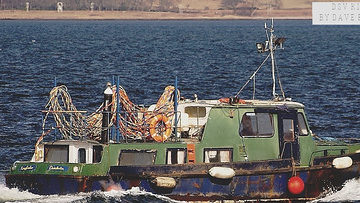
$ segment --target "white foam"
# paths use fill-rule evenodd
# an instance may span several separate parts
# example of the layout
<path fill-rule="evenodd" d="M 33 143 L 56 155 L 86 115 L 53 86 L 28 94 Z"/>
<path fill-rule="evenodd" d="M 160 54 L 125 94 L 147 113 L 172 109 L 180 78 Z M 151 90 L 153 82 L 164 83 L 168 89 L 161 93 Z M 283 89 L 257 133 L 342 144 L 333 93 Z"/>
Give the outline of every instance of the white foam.
<path fill-rule="evenodd" d="M 87 197 L 91 196 L 92 193 L 80 193 L 68 195 L 38 195 L 25 191 L 20 191 L 16 188 L 10 188 L 12 189 L 6 187 L 3 182 L 0 185 L 0 202 L 25 202 L 48 203 L 46 202 L 56 203 L 71 202 L 84 199 Z M 124 195 L 138 196 L 143 195 L 156 197 L 157 199 L 162 200 L 166 202 L 177 203 L 181 201 L 176 201 L 164 196 L 158 195 L 148 192 L 140 190 L 141 189 L 137 187 L 133 187 L 132 189 L 124 191 L 125 190 L 113 190 L 105 192 L 97 191 L 97 193 L 103 194 L 105 198 L 110 197 L 116 198 L 126 196 Z"/>
<path fill-rule="evenodd" d="M 31 202 L 42 203 L 50 203 L 48 202 L 55 203 L 59 203 L 72 202 L 74 201 L 83 199 L 91 193 L 76 193 L 78 194 L 64 195 L 55 195 L 41 196 L 41 199 L 36 199 L 31 201 Z"/>
<path fill-rule="evenodd" d="M 138 187 L 134 187 L 129 190 L 124 191 L 122 190 L 116 191 L 118 190 L 113 190 L 106 192 L 104 192 L 105 195 L 109 197 L 121 197 L 126 195 L 137 196 L 143 195 L 156 197 L 156 198 L 161 200 L 164 201 L 168 202 L 179 203 L 183 201 L 177 201 L 165 196 L 154 194 L 150 192 L 143 191 Z"/>
<path fill-rule="evenodd" d="M 74 195 L 39 195 L 26 191 L 20 191 L 19 189 L 15 188 L 9 188 L 5 186 L 5 180 L 3 174 L 0 174 L 0 202 L 32 202 L 45 203 L 50 202 L 54 203 L 61 202 L 69 202 L 81 199 L 89 195 L 86 193 L 81 193 Z"/>
<path fill-rule="evenodd" d="M 32 193 L 25 191 L 20 191 L 16 188 L 13 188 L 11 189 L 7 187 L 2 183 L 0 185 L 0 202 L 13 201 L 17 201 L 21 200 L 21 201 L 37 199 L 41 197 L 40 195 L 36 195 Z"/>
<path fill-rule="evenodd" d="M 341 190 L 333 192 L 331 192 L 323 198 L 320 199 L 314 202 L 320 201 L 321 202 L 346 202 L 350 201 L 351 202 L 360 200 L 360 179 L 352 179 L 345 182 L 343 187 Z"/>

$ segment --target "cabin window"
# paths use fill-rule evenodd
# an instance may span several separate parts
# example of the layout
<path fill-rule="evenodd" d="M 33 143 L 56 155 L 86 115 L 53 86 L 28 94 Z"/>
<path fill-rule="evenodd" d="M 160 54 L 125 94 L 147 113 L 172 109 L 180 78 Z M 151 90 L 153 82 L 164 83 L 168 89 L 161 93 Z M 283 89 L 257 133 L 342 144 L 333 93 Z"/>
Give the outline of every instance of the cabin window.
<path fill-rule="evenodd" d="M 272 120 L 272 115 L 268 113 L 245 113 L 242 118 L 240 127 L 239 132 L 241 136 L 248 137 L 271 137 L 273 134 L 274 130 Z"/>
<path fill-rule="evenodd" d="M 102 157 L 102 153 L 103 149 L 102 146 L 93 146 L 93 163 L 97 163 L 101 162 Z"/>
<path fill-rule="evenodd" d="M 302 113 L 298 113 L 297 115 L 298 119 L 298 125 L 299 135 L 305 136 L 308 135 L 308 132 L 304 116 Z"/>
<path fill-rule="evenodd" d="M 171 149 L 167 149 L 166 163 L 169 164 L 184 164 L 186 161 L 186 150 L 182 148 L 169 148 Z"/>
<path fill-rule="evenodd" d="M 202 118 L 206 116 L 206 109 L 205 107 L 193 106 L 187 106 L 189 107 L 185 107 L 185 114 L 186 112 L 189 116 L 189 118 Z"/>
<path fill-rule="evenodd" d="M 223 162 L 232 162 L 232 149 L 204 149 L 204 162 L 206 163 Z"/>
<path fill-rule="evenodd" d="M 85 148 L 80 148 L 78 151 L 78 163 L 86 163 L 86 152 Z"/>
<path fill-rule="evenodd" d="M 44 148 L 45 155 L 44 158 L 44 162 L 55 162 L 68 163 L 69 161 L 69 146 L 67 145 L 45 145 Z"/>
<path fill-rule="evenodd" d="M 293 142 L 295 140 L 294 131 L 294 121 L 291 119 L 283 119 L 283 133 L 284 141 L 287 142 Z"/>
<path fill-rule="evenodd" d="M 156 151 L 154 150 L 121 150 L 119 157 L 119 165 L 123 166 L 126 165 L 150 165 L 154 164 L 156 153 Z"/>

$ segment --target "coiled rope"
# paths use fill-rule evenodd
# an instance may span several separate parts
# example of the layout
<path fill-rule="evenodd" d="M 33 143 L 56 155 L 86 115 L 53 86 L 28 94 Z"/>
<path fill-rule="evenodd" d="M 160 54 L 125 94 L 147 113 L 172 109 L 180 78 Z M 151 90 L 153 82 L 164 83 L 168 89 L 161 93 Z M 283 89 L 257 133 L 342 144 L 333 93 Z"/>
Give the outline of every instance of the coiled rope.
<path fill-rule="evenodd" d="M 102 103 L 96 111 L 87 116 L 83 115 L 84 111 L 78 111 L 73 103 L 67 88 L 64 84 L 53 88 L 50 92 L 49 100 L 45 107 L 47 110 L 43 122 L 43 135 L 45 135 L 45 123 L 51 113 L 58 128 L 64 139 L 72 139 L 75 137 L 87 137 L 93 140 L 100 140 L 102 128 L 102 112 L 106 107 Z M 149 131 L 149 125 L 152 119 L 158 115 L 165 115 L 172 123 L 174 112 L 174 94 L 175 88 L 171 86 L 166 87 L 163 93 L 156 104 L 154 110 L 150 111 L 131 102 L 124 88 L 120 86 L 119 91 L 120 110 L 119 117 L 119 130 L 122 136 L 127 139 L 151 139 Z M 113 95 L 112 102 L 108 105 L 111 105 L 112 118 L 110 120 L 109 128 L 115 126 L 116 122 L 116 113 L 117 106 L 115 101 L 118 95 L 116 93 L 116 87 L 113 85 Z M 178 92 L 178 98 L 180 98 L 180 92 Z"/>

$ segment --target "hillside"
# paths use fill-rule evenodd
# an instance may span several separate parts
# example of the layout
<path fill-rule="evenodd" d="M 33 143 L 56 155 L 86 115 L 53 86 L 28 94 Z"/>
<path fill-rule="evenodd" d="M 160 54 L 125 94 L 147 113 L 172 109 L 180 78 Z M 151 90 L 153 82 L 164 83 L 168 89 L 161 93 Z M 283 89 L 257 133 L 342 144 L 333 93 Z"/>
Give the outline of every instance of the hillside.
<path fill-rule="evenodd" d="M 197 9 L 201 10 L 205 8 L 213 9 L 215 10 L 220 9 L 223 7 L 222 2 L 222 0 L 181 0 L 181 4 L 184 5 L 189 5 L 190 10 L 191 9 Z M 294 9 L 307 8 L 311 8 L 311 0 L 280 0 L 279 2 L 278 0 L 279 8 L 282 9 Z M 274 0 L 261 0 L 262 4 L 263 9 L 264 8 L 268 5 L 273 4 L 278 1 Z M 250 0 L 249 3 L 256 2 L 255 0 Z"/>
<path fill-rule="evenodd" d="M 0 19 L 265 19 L 269 18 L 286 19 L 311 19 L 312 14 L 311 9 L 311 0 L 90 0 L 0 0 Z M 56 12 L 56 3 L 60 1 L 64 4 L 63 12 L 60 13 Z M 25 11 L 26 2 L 29 2 L 29 12 Z M 316 0 L 320 2 L 326 0 Z"/>
<path fill-rule="evenodd" d="M 230 7 L 234 8 L 247 6 L 256 7 L 262 9 L 270 7 L 269 4 L 278 9 L 286 9 L 311 8 L 311 0 L 0 0 L 0 10 L 25 10 L 26 4 L 28 2 L 31 10 L 55 10 L 57 2 L 62 2 L 64 5 L 64 10 L 90 10 L 91 4 L 92 3 L 94 10 L 139 10 L 143 11 L 150 10 L 159 10 L 163 11 L 167 9 L 171 9 L 175 8 L 193 10 L 221 10 Z"/>

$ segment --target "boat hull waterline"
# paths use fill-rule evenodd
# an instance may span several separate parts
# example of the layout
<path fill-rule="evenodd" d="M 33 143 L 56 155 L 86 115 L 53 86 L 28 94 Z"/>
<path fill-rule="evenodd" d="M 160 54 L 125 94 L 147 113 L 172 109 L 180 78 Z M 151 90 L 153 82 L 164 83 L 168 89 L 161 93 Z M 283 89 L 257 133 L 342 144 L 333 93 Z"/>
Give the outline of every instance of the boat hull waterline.
<path fill-rule="evenodd" d="M 82 192 L 89 192 L 99 190 L 108 190 L 114 184 L 121 187 L 112 187 L 127 190 L 133 187 L 138 187 L 142 190 L 158 194 L 164 195 L 177 200 L 194 200 L 250 199 L 313 199 L 321 195 L 324 191 L 342 186 L 345 181 L 359 176 L 360 172 L 360 154 L 347 155 L 353 160 L 353 165 L 345 169 L 336 169 L 331 165 L 332 161 L 335 157 L 317 158 L 313 161 L 316 165 L 309 167 L 296 168 L 296 176 L 300 177 L 305 183 L 305 189 L 301 194 L 295 195 L 290 193 L 288 189 L 288 181 L 293 175 L 294 171 L 291 160 L 282 160 L 262 161 L 254 162 L 201 164 L 137 166 L 112 166 L 110 169 L 110 176 L 71 176 L 43 174 L 31 175 L 22 174 L 14 175 L 6 175 L 6 184 L 38 194 L 46 195 L 55 194 L 64 194 Z M 236 174 L 233 178 L 227 179 L 221 179 L 209 176 L 208 172 L 211 168 L 218 166 L 232 168 Z M 158 187 L 154 181 L 155 177 L 169 177 L 175 179 L 176 183 L 174 188 Z"/>

